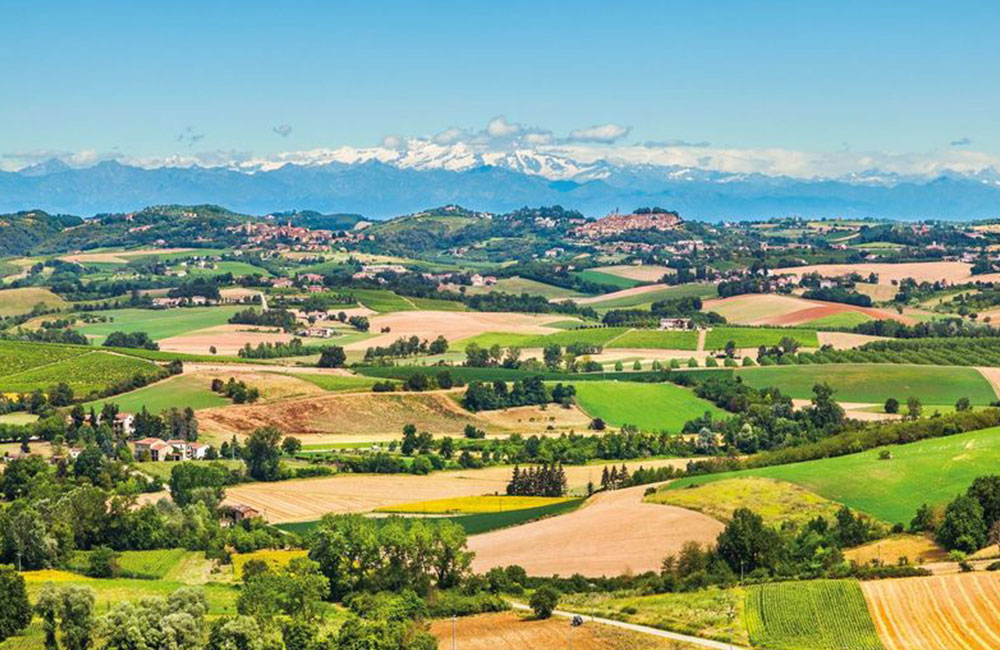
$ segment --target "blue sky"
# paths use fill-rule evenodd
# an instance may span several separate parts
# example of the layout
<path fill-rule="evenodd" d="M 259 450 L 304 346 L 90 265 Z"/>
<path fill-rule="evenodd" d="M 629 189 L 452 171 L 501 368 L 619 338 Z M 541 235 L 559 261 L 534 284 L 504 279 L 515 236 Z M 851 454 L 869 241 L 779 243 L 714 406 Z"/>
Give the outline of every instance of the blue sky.
<path fill-rule="evenodd" d="M 630 129 L 617 143 L 684 140 L 748 150 L 915 152 L 934 157 L 962 148 L 997 157 L 1000 143 L 996 116 L 1000 93 L 1000 2 L 588 2 L 252 2 L 0 2 L 0 45 L 6 54 L 0 79 L 0 154 L 88 151 L 152 156 L 199 151 L 271 153 L 324 147 L 377 145 L 386 135 L 429 136 L 453 126 L 476 131 L 496 116 L 563 136 L 575 129 L 612 123 Z"/>

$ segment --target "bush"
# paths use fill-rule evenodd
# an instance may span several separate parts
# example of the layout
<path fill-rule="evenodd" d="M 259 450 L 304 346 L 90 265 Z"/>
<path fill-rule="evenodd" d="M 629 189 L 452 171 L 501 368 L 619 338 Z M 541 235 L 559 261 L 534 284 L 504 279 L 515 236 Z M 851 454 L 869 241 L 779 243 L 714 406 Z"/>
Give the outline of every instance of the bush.
<path fill-rule="evenodd" d="M 549 585 L 543 585 L 536 590 L 532 595 L 529 601 L 529 605 L 538 619 L 547 619 L 551 617 L 553 612 L 558 605 L 559 593 L 555 588 Z"/>
<path fill-rule="evenodd" d="M 107 547 L 102 546 L 94 549 L 90 554 L 86 571 L 86 575 L 93 578 L 111 578 L 117 575 L 119 571 L 118 553 Z"/>

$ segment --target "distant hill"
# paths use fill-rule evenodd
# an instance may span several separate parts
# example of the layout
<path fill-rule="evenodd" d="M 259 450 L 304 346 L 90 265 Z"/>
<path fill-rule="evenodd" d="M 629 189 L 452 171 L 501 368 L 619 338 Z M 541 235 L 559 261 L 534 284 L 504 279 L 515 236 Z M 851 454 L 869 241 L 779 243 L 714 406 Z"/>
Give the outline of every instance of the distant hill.
<path fill-rule="evenodd" d="M 276 219 L 291 221 L 293 226 L 302 227 L 318 230 L 343 231 L 354 229 L 358 224 L 366 221 L 362 215 L 345 213 L 331 214 L 324 214 L 310 210 L 279 212 L 271 213 Z"/>
<path fill-rule="evenodd" d="M 4 215 L 0 215 L 0 256 L 18 256 L 26 254 L 41 243 L 59 234 L 65 229 L 78 226 L 84 222 L 79 217 L 67 215 L 51 215 L 41 210 L 33 210 Z"/>

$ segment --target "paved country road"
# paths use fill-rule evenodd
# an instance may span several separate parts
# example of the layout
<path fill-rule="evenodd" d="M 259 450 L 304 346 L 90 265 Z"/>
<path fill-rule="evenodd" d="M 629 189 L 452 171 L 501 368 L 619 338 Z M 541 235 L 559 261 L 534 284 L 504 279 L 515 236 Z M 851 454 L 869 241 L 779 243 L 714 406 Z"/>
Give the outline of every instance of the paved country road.
<path fill-rule="evenodd" d="M 580 616 L 584 621 L 598 623 L 649 635 L 676 640 L 703 647 L 718 650 L 750 650 L 743 646 L 707 639 L 680 634 L 651 627 L 614 620 L 595 617 L 558 610 L 554 610 L 552 615 L 571 619 L 576 616 Z M 518 610 L 531 610 L 528 606 L 521 603 L 511 602 L 512 608 Z"/>

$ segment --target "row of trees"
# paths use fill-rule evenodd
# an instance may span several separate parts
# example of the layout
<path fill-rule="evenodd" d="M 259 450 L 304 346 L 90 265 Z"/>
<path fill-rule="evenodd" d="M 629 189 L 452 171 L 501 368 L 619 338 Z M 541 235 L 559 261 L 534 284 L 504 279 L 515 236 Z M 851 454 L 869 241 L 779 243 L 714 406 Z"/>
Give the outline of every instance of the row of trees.
<path fill-rule="evenodd" d="M 511 478 L 506 488 L 506 493 L 511 496 L 560 497 L 564 495 L 567 487 L 567 480 L 562 465 L 550 465 L 544 464 L 538 467 L 530 467 L 523 471 L 516 464 L 513 470 Z"/>
<path fill-rule="evenodd" d="M 550 391 L 538 375 L 521 380 L 516 380 L 510 389 L 505 381 L 496 381 L 491 384 L 474 381 L 469 384 L 463 397 L 463 405 L 471 411 L 494 410 L 518 406 L 546 404 L 553 402 L 565 405 L 570 404 L 575 394 L 575 386 L 568 384 L 557 383 Z"/>

